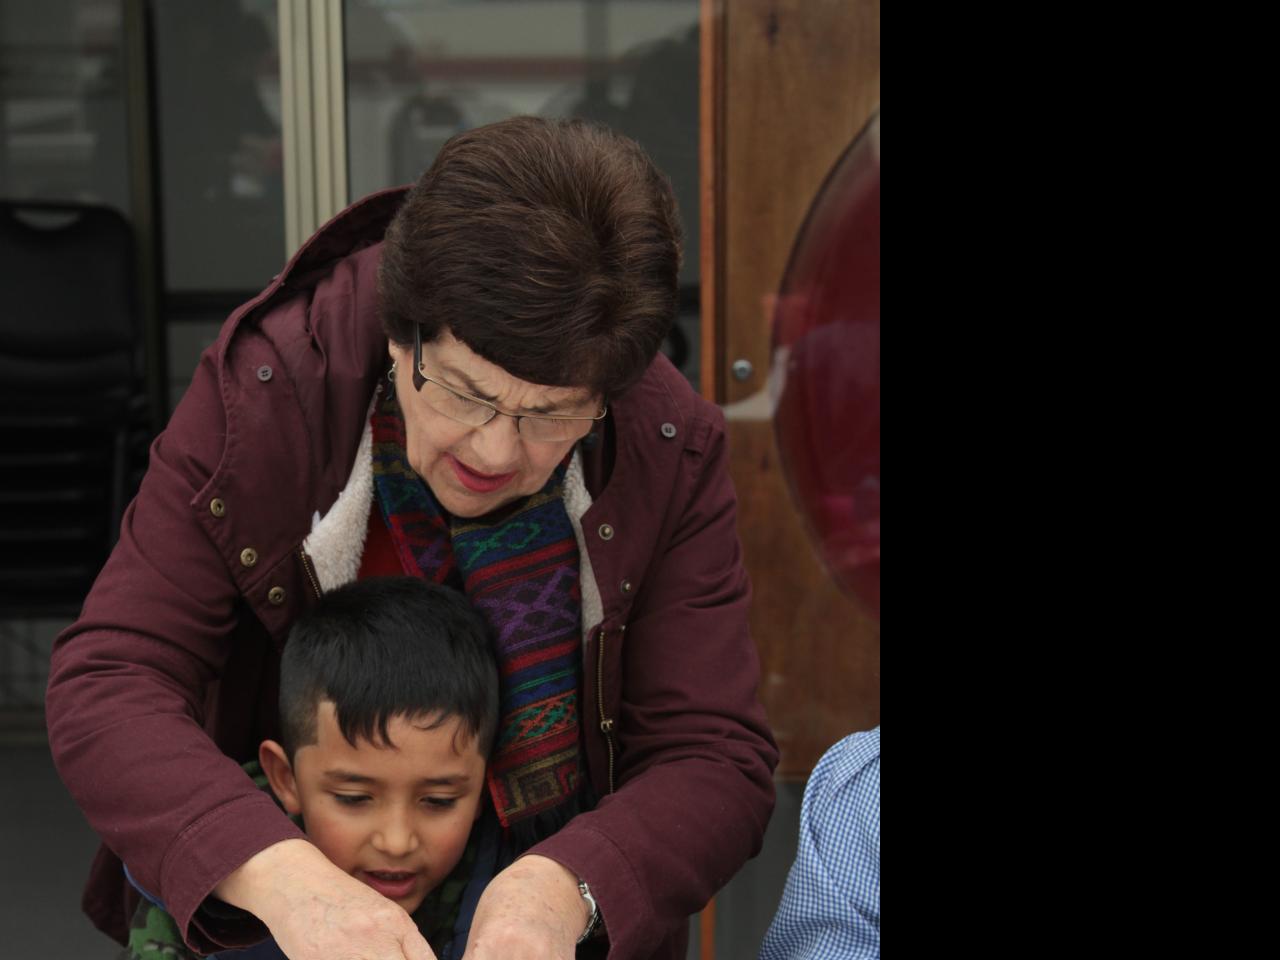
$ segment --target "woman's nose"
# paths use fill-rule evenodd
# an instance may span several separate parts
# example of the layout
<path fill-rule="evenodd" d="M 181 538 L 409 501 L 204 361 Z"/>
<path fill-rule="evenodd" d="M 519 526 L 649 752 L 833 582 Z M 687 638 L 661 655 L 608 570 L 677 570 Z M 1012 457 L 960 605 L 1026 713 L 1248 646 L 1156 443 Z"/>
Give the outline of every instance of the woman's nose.
<path fill-rule="evenodd" d="M 474 429 L 475 435 L 472 444 L 472 448 L 480 462 L 474 464 L 475 468 L 490 474 L 504 474 L 514 470 L 520 459 L 520 447 L 522 440 L 517 428 L 517 423 L 514 418 L 500 414 L 484 425 Z"/>

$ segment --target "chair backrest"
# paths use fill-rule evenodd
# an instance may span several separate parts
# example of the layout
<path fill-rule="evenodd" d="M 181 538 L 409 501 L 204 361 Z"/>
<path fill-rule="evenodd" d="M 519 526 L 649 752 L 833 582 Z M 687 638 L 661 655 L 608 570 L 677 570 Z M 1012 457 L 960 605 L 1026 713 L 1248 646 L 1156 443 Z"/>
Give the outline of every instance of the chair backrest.
<path fill-rule="evenodd" d="M 120 213 L 100 206 L 59 203 L 0 202 L 0 618 L 75 614 L 114 541 L 124 506 L 132 493 L 132 462 L 147 439 L 142 326 L 139 317 L 133 229 Z"/>
<path fill-rule="evenodd" d="M 141 341 L 133 228 L 115 209 L 89 204 L 0 201 L 0 383 L 6 387 L 37 386 L 91 392 L 137 380 L 141 373 Z"/>

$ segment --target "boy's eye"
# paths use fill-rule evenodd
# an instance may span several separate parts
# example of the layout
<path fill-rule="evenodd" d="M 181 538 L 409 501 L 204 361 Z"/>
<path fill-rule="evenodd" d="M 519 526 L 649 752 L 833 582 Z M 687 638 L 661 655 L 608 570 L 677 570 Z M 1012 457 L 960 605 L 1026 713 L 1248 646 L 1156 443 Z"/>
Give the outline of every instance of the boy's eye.
<path fill-rule="evenodd" d="M 367 795 L 353 795 L 336 793 L 332 795 L 338 803 L 345 806 L 357 806 L 368 802 L 371 798 Z"/>
<path fill-rule="evenodd" d="M 454 807 L 457 802 L 457 797 L 425 797 L 424 801 L 428 806 L 436 808 L 447 809 Z"/>

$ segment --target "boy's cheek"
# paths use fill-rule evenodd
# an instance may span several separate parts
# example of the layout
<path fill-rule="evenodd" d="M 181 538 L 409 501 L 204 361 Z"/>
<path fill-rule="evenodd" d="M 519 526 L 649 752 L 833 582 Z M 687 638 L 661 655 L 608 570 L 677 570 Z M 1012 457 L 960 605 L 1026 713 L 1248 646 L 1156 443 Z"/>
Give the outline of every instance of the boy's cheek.
<path fill-rule="evenodd" d="M 303 829 L 311 843 L 332 862 L 346 872 L 351 873 L 355 868 L 355 864 L 351 862 L 351 849 L 353 842 L 346 827 L 339 820 L 304 801 L 301 812 Z"/>

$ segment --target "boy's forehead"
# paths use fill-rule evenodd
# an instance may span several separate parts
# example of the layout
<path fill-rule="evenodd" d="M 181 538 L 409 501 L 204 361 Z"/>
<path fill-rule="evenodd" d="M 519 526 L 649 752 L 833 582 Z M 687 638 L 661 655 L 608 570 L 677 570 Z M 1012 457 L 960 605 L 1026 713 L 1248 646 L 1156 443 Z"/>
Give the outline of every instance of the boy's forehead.
<path fill-rule="evenodd" d="M 348 756 L 355 754 L 396 753 L 409 748 L 416 755 L 428 754 L 444 760 L 450 753 L 463 761 L 479 757 L 478 737 L 467 731 L 459 717 L 436 714 L 393 715 L 387 722 L 388 742 L 383 742 L 379 732 L 375 728 L 373 740 L 357 735 L 353 744 L 343 735 L 338 719 L 336 705 L 332 700 L 321 700 L 318 705 L 315 744 L 300 746 L 296 752 L 299 760 L 305 750 L 311 755 Z"/>

